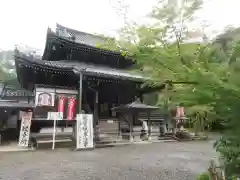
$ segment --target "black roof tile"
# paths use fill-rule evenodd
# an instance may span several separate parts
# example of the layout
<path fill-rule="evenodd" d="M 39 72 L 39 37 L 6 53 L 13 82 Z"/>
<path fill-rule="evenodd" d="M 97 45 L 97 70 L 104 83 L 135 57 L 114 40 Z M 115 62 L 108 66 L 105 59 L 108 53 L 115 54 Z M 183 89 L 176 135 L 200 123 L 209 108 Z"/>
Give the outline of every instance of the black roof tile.
<path fill-rule="evenodd" d="M 32 92 L 30 91 L 29 91 L 22 89 L 12 89 L 6 88 L 3 92 L 2 96 L 5 97 L 13 97 L 11 96 L 18 97 L 20 96 L 25 97 L 34 96 Z"/>
<path fill-rule="evenodd" d="M 132 110 L 144 111 L 147 110 L 155 110 L 160 108 L 156 106 L 153 106 L 147 105 L 137 101 L 131 103 L 124 105 L 123 105 L 116 107 L 112 108 L 112 111 L 117 111 Z"/>
<path fill-rule="evenodd" d="M 105 37 L 98 35 L 88 33 L 80 31 L 63 26 L 59 24 L 56 24 L 56 34 L 58 34 L 58 35 L 69 39 L 75 42 L 81 43 L 92 46 L 96 47 L 96 44 L 101 43 L 99 44 L 104 44 L 105 42 Z M 109 38 L 107 39 L 112 39 L 114 42 L 114 38 Z"/>
<path fill-rule="evenodd" d="M 55 61 L 47 61 L 39 59 L 37 59 L 33 57 L 25 55 L 19 52 L 15 55 L 15 60 L 17 61 L 21 61 L 26 63 L 30 66 L 40 66 L 43 68 L 52 68 L 56 70 L 67 70 L 72 71 L 77 74 L 81 72 L 85 75 L 103 77 L 111 77 L 117 79 L 126 79 L 140 81 L 150 80 L 150 78 L 144 76 L 139 74 L 139 75 L 131 73 L 125 70 L 123 70 L 112 68 L 105 66 L 96 65 L 84 63 L 76 61 L 69 61 L 65 60 Z"/>

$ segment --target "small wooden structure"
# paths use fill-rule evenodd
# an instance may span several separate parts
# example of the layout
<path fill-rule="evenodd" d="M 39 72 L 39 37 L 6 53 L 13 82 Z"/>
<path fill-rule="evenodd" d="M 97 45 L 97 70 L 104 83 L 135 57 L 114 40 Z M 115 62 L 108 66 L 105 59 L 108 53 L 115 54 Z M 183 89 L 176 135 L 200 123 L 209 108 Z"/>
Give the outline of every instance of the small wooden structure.
<path fill-rule="evenodd" d="M 1 140 L 0 144 L 9 143 L 13 141 L 17 141 L 19 135 L 20 125 L 20 113 L 18 112 L 25 110 L 31 110 L 35 108 L 35 104 L 33 102 L 33 93 L 23 89 L 11 86 L 6 82 L 0 81 L 0 132 Z M 10 119 L 14 121 L 16 122 L 13 125 L 10 121 Z"/>
<path fill-rule="evenodd" d="M 148 137 L 151 137 L 151 120 L 150 115 L 151 111 L 159 109 L 159 107 L 147 105 L 142 103 L 139 101 L 134 101 L 134 102 L 116 107 L 112 108 L 112 111 L 120 112 L 124 118 L 124 120 L 128 122 L 129 126 L 129 134 L 130 140 L 133 140 L 133 130 L 134 132 L 133 123 L 135 121 L 140 121 L 143 123 L 146 121 L 139 119 L 139 113 L 142 112 L 148 113 L 147 114 L 147 120 L 148 132 L 145 132 Z M 158 119 L 161 120 L 163 119 Z M 141 131 L 143 134 L 142 130 Z M 140 135 L 141 137 L 141 134 Z"/>

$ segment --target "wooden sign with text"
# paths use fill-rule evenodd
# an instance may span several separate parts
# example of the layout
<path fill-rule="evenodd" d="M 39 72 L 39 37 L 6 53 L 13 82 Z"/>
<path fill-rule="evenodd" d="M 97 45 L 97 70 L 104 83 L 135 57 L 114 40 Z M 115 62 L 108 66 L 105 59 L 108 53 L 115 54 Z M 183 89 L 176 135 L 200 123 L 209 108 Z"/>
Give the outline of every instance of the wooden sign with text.
<path fill-rule="evenodd" d="M 19 146 L 24 147 L 28 147 L 30 134 L 30 130 L 32 117 L 32 112 L 22 112 L 21 128 L 20 130 L 19 141 Z"/>

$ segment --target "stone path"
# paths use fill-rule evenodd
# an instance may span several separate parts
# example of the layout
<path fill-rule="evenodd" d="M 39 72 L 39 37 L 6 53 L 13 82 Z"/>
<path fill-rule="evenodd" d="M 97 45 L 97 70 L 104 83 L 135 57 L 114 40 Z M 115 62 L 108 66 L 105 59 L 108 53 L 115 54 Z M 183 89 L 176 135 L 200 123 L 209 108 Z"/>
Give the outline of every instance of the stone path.
<path fill-rule="evenodd" d="M 32 152 L 22 152 L 0 153 L 0 179 L 7 180 L 194 180 L 196 176 L 207 168 L 209 161 L 215 154 L 212 148 L 212 142 L 170 142 L 168 143 L 161 143 L 145 144 L 131 145 L 111 148 L 97 149 L 90 151 L 81 151 L 73 152 L 67 149 L 59 149 L 54 151 L 48 150 Z"/>

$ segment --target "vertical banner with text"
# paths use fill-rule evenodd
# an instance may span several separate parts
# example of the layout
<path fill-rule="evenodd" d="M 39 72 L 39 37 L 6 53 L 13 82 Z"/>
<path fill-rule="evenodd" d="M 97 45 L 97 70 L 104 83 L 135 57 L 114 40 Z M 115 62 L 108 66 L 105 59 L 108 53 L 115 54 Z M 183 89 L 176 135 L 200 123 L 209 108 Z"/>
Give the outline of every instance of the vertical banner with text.
<path fill-rule="evenodd" d="M 21 128 L 20 130 L 19 141 L 19 146 L 24 147 L 28 147 L 30 135 L 30 131 L 32 116 L 32 112 L 22 112 Z"/>
<path fill-rule="evenodd" d="M 58 112 L 62 112 L 63 114 L 64 117 L 65 108 L 65 104 L 67 99 L 66 98 L 64 95 L 59 95 L 58 102 Z"/>
<path fill-rule="evenodd" d="M 76 113 L 75 115 L 76 102 L 76 98 L 77 97 L 73 96 L 69 98 L 68 101 L 68 110 L 67 119 L 70 120 L 74 120 L 76 116 L 75 117 Z"/>
<path fill-rule="evenodd" d="M 80 149 L 91 148 L 95 147 L 93 145 L 93 115 L 91 114 L 77 114 L 77 118 L 76 123 L 77 123 L 76 142 L 76 149 Z"/>

